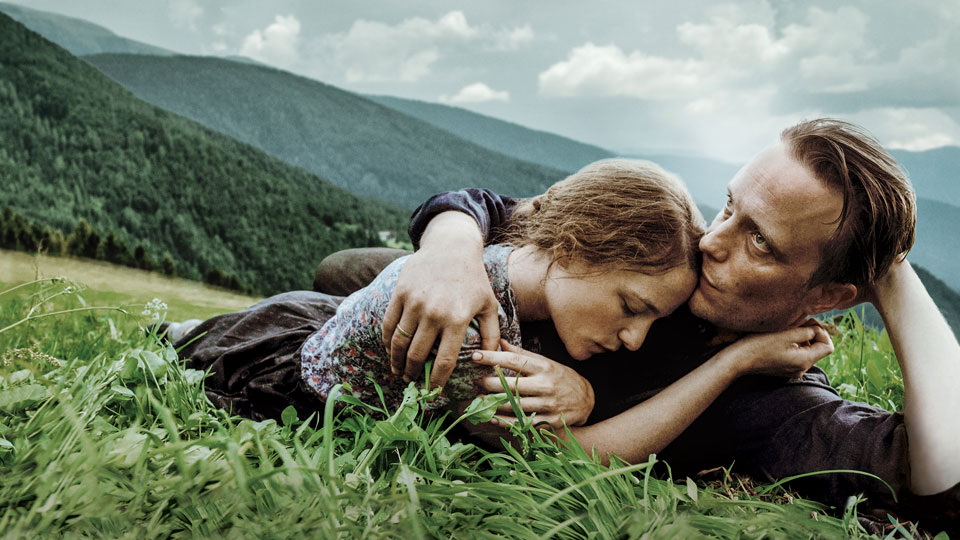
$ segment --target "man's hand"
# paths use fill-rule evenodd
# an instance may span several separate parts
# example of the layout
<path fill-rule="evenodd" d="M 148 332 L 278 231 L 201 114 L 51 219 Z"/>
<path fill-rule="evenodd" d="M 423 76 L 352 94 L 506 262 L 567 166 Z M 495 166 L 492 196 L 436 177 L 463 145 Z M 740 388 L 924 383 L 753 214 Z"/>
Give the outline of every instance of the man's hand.
<path fill-rule="evenodd" d="M 570 368 L 540 355 L 530 352 L 501 340 L 502 351 L 489 351 L 475 352 L 473 358 L 475 362 L 490 366 L 499 366 L 517 371 L 519 375 L 505 377 L 510 390 L 519 396 L 519 404 L 525 413 L 537 413 L 536 421 L 548 423 L 556 429 L 564 425 L 577 426 L 586 422 L 594 406 L 594 392 L 589 382 Z M 503 393 L 503 386 L 498 376 L 491 376 L 480 379 L 480 387 L 490 393 Z M 509 403 L 500 408 L 501 413 L 512 415 L 512 409 Z"/>
<path fill-rule="evenodd" d="M 443 386 L 454 368 L 469 324 L 474 318 L 478 319 L 483 349 L 495 349 L 499 340 L 498 302 L 492 290 L 482 259 L 483 239 L 474 220 L 461 212 L 451 211 L 440 214 L 432 220 L 421 238 L 421 248 L 404 263 L 384 318 L 382 332 L 384 347 L 390 351 L 391 370 L 408 382 L 419 376 L 429 353 L 439 337 L 438 351 L 429 380 L 430 387 Z"/>

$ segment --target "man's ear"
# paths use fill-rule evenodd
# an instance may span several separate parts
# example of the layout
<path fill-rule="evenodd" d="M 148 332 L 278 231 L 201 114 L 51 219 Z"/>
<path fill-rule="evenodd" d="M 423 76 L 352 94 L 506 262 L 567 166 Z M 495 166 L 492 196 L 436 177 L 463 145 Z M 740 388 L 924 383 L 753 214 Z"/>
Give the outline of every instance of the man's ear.
<path fill-rule="evenodd" d="M 812 289 L 808 298 L 808 313 L 815 314 L 823 313 L 833 309 L 842 310 L 855 306 L 863 301 L 858 295 L 858 289 L 855 285 L 848 283 L 827 283 L 816 286 Z"/>

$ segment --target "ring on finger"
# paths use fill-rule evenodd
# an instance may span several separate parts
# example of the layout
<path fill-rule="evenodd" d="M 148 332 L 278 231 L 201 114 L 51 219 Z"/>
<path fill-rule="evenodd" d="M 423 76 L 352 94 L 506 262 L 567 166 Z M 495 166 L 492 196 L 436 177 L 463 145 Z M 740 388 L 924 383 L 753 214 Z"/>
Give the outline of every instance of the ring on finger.
<path fill-rule="evenodd" d="M 412 338 L 412 334 L 404 330 L 398 325 L 395 330 L 401 335 L 407 338 Z"/>

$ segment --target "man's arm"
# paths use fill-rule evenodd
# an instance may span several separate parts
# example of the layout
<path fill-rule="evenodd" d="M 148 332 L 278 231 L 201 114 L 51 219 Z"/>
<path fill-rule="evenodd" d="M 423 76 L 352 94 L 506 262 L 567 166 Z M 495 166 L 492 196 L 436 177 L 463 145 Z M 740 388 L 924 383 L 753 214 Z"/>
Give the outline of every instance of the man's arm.
<path fill-rule="evenodd" d="M 410 236 L 419 249 L 404 265 L 385 317 L 382 334 L 385 347 L 390 351 L 392 371 L 410 381 L 420 375 L 427 357 L 439 337 L 440 341 L 430 379 L 430 386 L 443 386 L 452 371 L 470 321 L 475 318 L 479 320 L 483 349 L 496 349 L 499 340 L 498 303 L 489 283 L 482 259 L 483 246 L 506 222 L 515 204 L 514 200 L 483 189 L 469 189 L 434 195 L 414 212 L 409 230 Z"/>
<path fill-rule="evenodd" d="M 902 372 L 904 384 L 904 421 L 907 431 L 911 491 L 918 495 L 927 495 L 942 492 L 960 483 L 960 427 L 956 420 L 960 406 L 960 347 L 955 336 L 909 263 L 905 261 L 894 265 L 873 289 L 873 302 L 882 316 Z"/>

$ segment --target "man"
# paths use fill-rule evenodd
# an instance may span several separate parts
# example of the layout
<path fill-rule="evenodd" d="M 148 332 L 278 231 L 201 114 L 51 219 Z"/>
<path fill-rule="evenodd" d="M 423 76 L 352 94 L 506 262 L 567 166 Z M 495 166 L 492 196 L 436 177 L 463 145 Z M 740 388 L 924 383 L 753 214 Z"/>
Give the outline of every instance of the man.
<path fill-rule="evenodd" d="M 790 382 L 762 377 L 745 378 L 733 386 L 660 455 L 678 474 L 735 463 L 737 470 L 778 478 L 825 470 L 857 470 L 879 477 L 847 473 L 824 473 L 805 478 L 794 486 L 828 503 L 841 504 L 850 496 L 865 493 L 868 501 L 860 510 L 898 511 L 929 526 L 954 526 L 960 515 L 960 429 L 953 417 L 960 409 L 960 346 L 904 256 L 914 242 L 915 196 L 902 171 L 878 142 L 854 125 L 823 118 L 794 126 L 781 133 L 781 142 L 757 155 L 729 183 L 727 203 L 699 243 L 703 256 L 701 280 L 689 303 L 689 312 L 678 313 L 655 325 L 639 351 L 620 351 L 584 366 L 571 362 L 548 328 L 523 328 L 540 336 L 541 355 L 508 350 L 484 354 L 504 366 L 523 368 L 519 392 L 546 411 L 567 411 L 567 423 L 581 422 L 585 414 L 573 403 L 595 405 L 589 423 L 612 416 L 657 393 L 742 333 L 779 330 L 806 323 L 808 316 L 871 301 L 882 315 L 903 373 L 905 404 L 903 415 L 841 400 L 818 368 Z M 436 195 L 417 211 L 410 235 L 421 247 L 404 268 L 383 328 L 396 370 L 415 378 L 434 342 L 441 339 L 430 383 L 441 385 L 449 374 L 467 322 L 478 318 L 487 348 L 496 349 L 496 311 L 480 258 L 481 248 L 509 218 L 514 201 L 480 189 Z M 895 504 L 884 481 L 896 490 L 900 505 Z M 488 381 L 483 385 L 494 392 L 499 383 Z M 576 368 L 579 375 L 548 358 Z"/>

